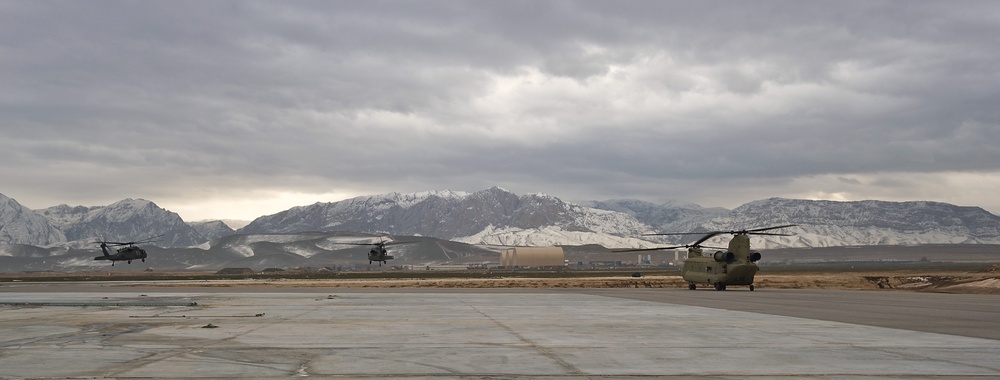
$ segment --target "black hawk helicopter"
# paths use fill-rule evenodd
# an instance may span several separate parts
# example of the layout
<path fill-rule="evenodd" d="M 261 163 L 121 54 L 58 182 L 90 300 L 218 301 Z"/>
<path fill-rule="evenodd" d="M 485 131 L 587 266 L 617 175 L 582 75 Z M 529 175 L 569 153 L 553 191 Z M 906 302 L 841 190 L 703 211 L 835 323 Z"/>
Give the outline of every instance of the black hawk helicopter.
<path fill-rule="evenodd" d="M 378 242 L 370 243 L 345 243 L 343 244 L 369 246 L 375 246 L 368 252 L 369 266 L 374 262 L 379 262 L 379 267 L 383 264 L 387 264 L 387 260 L 393 259 L 395 257 L 388 254 L 386 247 L 388 245 L 397 244 L 414 243 L 410 241 L 399 242 L 387 240 L 383 237 L 380 237 Z"/>
<path fill-rule="evenodd" d="M 778 226 L 734 231 L 719 231 L 703 232 L 647 234 L 643 236 L 681 235 L 704 234 L 701 238 L 691 244 L 667 247 L 636 249 L 614 250 L 616 252 L 628 252 L 662 250 L 681 248 L 688 248 L 688 258 L 684 261 L 683 270 L 683 278 L 687 281 L 689 290 L 695 290 L 698 284 L 712 285 L 715 289 L 720 291 L 725 290 L 730 285 L 748 286 L 750 291 L 754 290 L 753 279 L 759 268 L 755 263 L 761 259 L 761 254 L 756 251 L 751 251 L 749 235 L 786 236 L 793 236 L 788 234 L 765 232 L 771 230 L 795 226 L 796 225 L 782 225 Z M 730 234 L 734 235 L 730 242 L 728 248 L 704 247 L 700 245 L 712 237 L 722 234 Z M 702 248 L 711 248 L 726 249 L 726 251 L 718 251 L 709 256 L 704 256 Z"/>
<path fill-rule="evenodd" d="M 137 246 L 137 244 L 144 244 L 153 242 L 162 235 L 135 242 L 122 242 L 100 241 L 94 243 L 100 245 L 104 256 L 97 256 L 93 260 L 108 260 L 112 262 L 112 267 L 116 261 L 126 261 L 129 265 L 134 260 L 138 259 L 144 262 L 147 257 L 147 253 L 144 249 Z M 109 247 L 115 247 L 117 246 L 122 248 L 117 248 L 116 253 L 112 254 L 109 251 Z"/>

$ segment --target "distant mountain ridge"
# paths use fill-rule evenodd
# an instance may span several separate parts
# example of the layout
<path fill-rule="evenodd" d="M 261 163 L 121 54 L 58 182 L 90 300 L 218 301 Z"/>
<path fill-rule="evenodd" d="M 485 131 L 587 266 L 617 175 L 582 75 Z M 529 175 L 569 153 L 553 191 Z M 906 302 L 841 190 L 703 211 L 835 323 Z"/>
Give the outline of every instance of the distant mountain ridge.
<path fill-rule="evenodd" d="M 94 238 L 118 241 L 131 241 L 162 235 L 155 244 L 162 247 L 196 247 L 232 234 L 271 234 L 316 231 L 351 231 L 360 233 L 425 236 L 473 244 L 538 245 L 601 245 L 607 247 L 650 247 L 688 243 L 696 239 L 689 236 L 648 237 L 643 234 L 662 232 L 688 232 L 755 228 L 787 224 L 798 225 L 782 231 L 795 234 L 787 237 L 755 237 L 752 244 L 759 248 L 921 244 L 1000 244 L 1000 217 L 977 207 L 963 207 L 937 202 L 897 202 L 875 201 L 841 202 L 773 198 L 750 202 L 733 210 L 706 208 L 690 203 L 675 201 L 659 204 L 635 200 L 594 201 L 576 205 L 546 194 L 518 195 L 497 186 L 476 192 L 434 191 L 407 194 L 393 193 L 358 197 L 341 201 L 294 207 L 276 214 L 261 216 L 236 232 L 221 222 L 185 223 L 178 215 L 143 199 L 126 199 L 107 206 L 90 207 L 61 205 L 32 211 L 0 193 L 0 244 L 23 244 L 43 247 L 57 245 L 91 249 Z M 729 237 L 721 235 L 715 239 L 722 243 Z"/>
<path fill-rule="evenodd" d="M 47 245 L 66 241 L 65 234 L 46 218 L 24 207 L 15 200 L 0 193 L 0 243 L 7 244 Z"/>
<path fill-rule="evenodd" d="M 722 208 L 705 208 L 697 204 L 675 201 L 658 204 L 639 200 L 625 199 L 616 199 L 618 200 L 593 201 L 582 203 L 587 206 L 599 209 L 621 212 L 634 216 L 638 220 L 655 228 L 668 229 L 672 224 L 680 222 L 695 222 L 726 214 L 729 210 Z"/>
<path fill-rule="evenodd" d="M 208 239 L 181 219 L 179 215 L 164 209 L 147 200 L 137 199 L 126 199 L 107 206 L 96 206 L 92 207 L 60 205 L 40 210 L 28 210 L 12 199 L 0 194 L 0 244 L 20 244 L 40 246 L 47 246 L 59 244 L 79 248 L 91 247 L 96 239 L 124 242 L 142 240 L 155 237 L 155 244 L 164 247 L 179 247 L 196 245 L 207 241 Z"/>
<path fill-rule="evenodd" d="M 741 226 L 763 226 L 789 224 L 799 225 L 787 230 L 796 233 L 791 237 L 771 237 L 761 240 L 760 248 L 783 247 L 817 247 L 873 245 L 958 244 L 1000 244 L 1000 217 L 978 207 L 968 207 L 928 201 L 894 202 L 872 200 L 851 202 L 824 201 L 771 198 L 747 203 L 725 214 L 700 222 L 682 221 L 670 224 L 668 228 L 681 230 L 690 228 L 719 229 L 723 230 Z"/>
<path fill-rule="evenodd" d="M 638 243 L 636 237 L 650 230 L 648 226 L 626 214 L 580 206 L 543 194 L 530 194 L 519 196 L 498 186 L 472 193 L 444 191 L 409 194 L 394 193 L 359 197 L 337 202 L 321 203 L 293 208 L 279 213 L 258 218 L 237 232 L 242 234 L 265 233 L 287 233 L 307 231 L 331 231 L 335 230 L 408 235 L 429 236 L 475 244 L 482 243 L 512 245 L 530 243 L 537 245 L 566 244 L 601 244 L 621 245 Z"/>

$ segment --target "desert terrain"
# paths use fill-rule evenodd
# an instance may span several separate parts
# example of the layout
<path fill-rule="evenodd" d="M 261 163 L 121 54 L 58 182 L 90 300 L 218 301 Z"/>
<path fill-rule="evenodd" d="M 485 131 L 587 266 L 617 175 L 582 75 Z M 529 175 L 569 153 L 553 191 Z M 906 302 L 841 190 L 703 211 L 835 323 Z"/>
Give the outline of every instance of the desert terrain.
<path fill-rule="evenodd" d="M 123 274 L 98 273 L 44 274 L 16 274 L 0 275 L 0 285 L 21 282 L 54 282 L 77 281 L 100 282 L 110 286 L 201 287 L 330 288 L 683 288 L 687 286 L 680 273 L 646 272 L 577 272 L 571 271 L 539 272 L 523 271 L 494 273 L 488 272 L 454 272 L 399 271 L 311 276 L 292 273 L 263 275 L 257 274 L 238 277 L 217 275 L 210 273 L 160 273 L 155 276 L 141 273 Z M 978 294 L 1000 294 L 1000 265 L 992 265 L 980 270 L 907 270 L 845 272 L 782 272 L 757 274 L 755 284 L 756 289 L 819 289 L 932 292 Z M 732 286 L 731 291 L 745 291 L 746 287 Z M 699 288 L 711 288 L 700 284 Z"/>
<path fill-rule="evenodd" d="M 256 286 L 271 287 L 391 288 L 685 288 L 687 283 L 679 276 L 654 275 L 639 277 L 558 277 L 536 278 L 529 277 L 505 278 L 407 278 L 331 279 L 285 279 L 281 278 L 259 279 L 211 280 L 144 282 L 143 286 L 182 287 L 198 286 L 227 287 Z M 897 272 L 891 273 L 823 273 L 758 275 L 755 283 L 757 289 L 777 288 L 782 289 L 830 289 L 851 290 L 928 291 L 949 293 L 1000 294 L 1000 273 L 994 272 L 970 273 L 943 272 L 935 273 L 918 272 L 910 273 Z M 741 290 L 745 287 L 732 286 L 731 290 Z"/>

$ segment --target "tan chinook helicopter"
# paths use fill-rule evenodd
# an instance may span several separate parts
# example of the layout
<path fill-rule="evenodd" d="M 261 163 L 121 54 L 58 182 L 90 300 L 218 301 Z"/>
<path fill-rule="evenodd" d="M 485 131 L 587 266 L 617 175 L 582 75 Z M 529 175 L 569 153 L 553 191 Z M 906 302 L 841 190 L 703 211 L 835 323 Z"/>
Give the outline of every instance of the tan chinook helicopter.
<path fill-rule="evenodd" d="M 688 257 L 684 261 L 682 272 L 690 290 L 695 290 L 698 284 L 712 285 L 718 291 L 726 290 L 728 285 L 747 286 L 751 292 L 755 289 L 753 283 L 755 274 L 760 270 L 756 262 L 761 259 L 761 254 L 756 251 L 751 251 L 749 235 L 792 236 L 788 234 L 765 232 L 771 230 L 795 226 L 796 225 L 783 225 L 771 227 L 733 231 L 717 231 L 705 232 L 648 234 L 643 236 L 705 234 L 700 239 L 691 244 L 676 246 L 639 249 L 615 250 L 615 252 L 626 252 L 664 250 L 680 248 L 688 248 Z M 734 234 L 726 251 L 718 251 L 711 255 L 705 256 L 702 248 L 714 248 L 700 245 L 712 237 L 722 234 Z"/>

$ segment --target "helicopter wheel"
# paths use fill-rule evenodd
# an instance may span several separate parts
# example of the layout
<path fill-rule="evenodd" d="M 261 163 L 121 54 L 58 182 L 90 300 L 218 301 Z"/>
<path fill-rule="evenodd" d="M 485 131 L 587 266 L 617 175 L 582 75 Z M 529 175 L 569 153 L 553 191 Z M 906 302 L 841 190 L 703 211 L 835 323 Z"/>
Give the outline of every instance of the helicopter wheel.
<path fill-rule="evenodd" d="M 750 284 L 752 285 L 749 285 L 749 289 L 750 291 L 754 291 L 755 290 L 754 285 Z"/>
<path fill-rule="evenodd" d="M 689 290 L 696 290 L 696 284 L 692 282 L 689 282 L 688 287 Z"/>
<path fill-rule="evenodd" d="M 131 264 L 131 260 L 128 260 L 127 263 L 130 264 Z"/>
<path fill-rule="evenodd" d="M 142 260 L 143 263 L 145 260 L 144 258 L 140 260 Z"/>
<path fill-rule="evenodd" d="M 714 286 L 716 291 L 722 291 L 726 290 L 726 285 L 722 283 L 716 283 Z"/>

